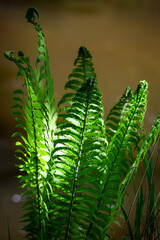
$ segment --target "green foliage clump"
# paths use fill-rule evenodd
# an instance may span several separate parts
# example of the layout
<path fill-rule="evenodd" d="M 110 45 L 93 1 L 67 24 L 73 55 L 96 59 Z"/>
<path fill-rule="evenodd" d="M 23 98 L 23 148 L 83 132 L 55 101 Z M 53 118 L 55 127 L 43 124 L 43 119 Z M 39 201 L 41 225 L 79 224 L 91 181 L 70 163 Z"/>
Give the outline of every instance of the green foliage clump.
<path fill-rule="evenodd" d="M 148 83 L 142 80 L 134 93 L 129 87 L 104 119 L 104 111 L 102 103 L 102 95 L 97 86 L 97 80 L 92 61 L 92 56 L 85 47 L 80 47 L 73 69 L 65 86 L 68 91 L 61 99 L 56 108 L 55 104 L 53 80 L 50 73 L 48 52 L 46 47 L 42 30 L 36 20 L 39 15 L 35 8 L 30 8 L 27 12 L 26 17 L 28 21 L 33 24 L 38 36 L 38 56 L 34 69 L 31 65 L 29 57 L 25 56 L 20 50 L 16 58 L 12 51 L 4 53 L 6 57 L 18 66 L 18 76 L 23 78 L 23 85 L 25 90 L 18 89 L 13 92 L 13 99 L 17 102 L 11 107 L 18 123 L 16 127 L 20 128 L 24 131 L 14 133 L 13 136 L 18 136 L 22 140 L 16 142 L 17 147 L 17 157 L 20 161 L 18 167 L 22 173 L 19 177 L 27 199 L 23 206 L 24 213 L 23 218 L 25 224 L 26 238 L 31 239 L 47 240 L 54 239 L 78 239 L 110 239 L 110 224 L 115 221 L 115 217 L 119 212 L 126 188 L 133 174 L 137 170 L 139 163 L 144 157 L 150 145 L 155 143 L 160 127 L 160 113 L 156 118 L 148 137 L 142 127 L 147 105 Z"/>

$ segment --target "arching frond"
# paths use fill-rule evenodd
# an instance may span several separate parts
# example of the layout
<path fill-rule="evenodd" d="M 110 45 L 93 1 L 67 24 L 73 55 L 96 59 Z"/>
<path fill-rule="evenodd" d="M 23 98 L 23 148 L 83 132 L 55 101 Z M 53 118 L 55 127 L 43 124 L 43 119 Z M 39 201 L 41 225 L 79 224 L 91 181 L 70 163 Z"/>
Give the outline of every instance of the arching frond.
<path fill-rule="evenodd" d="M 28 174 L 25 176 L 21 175 L 20 178 L 23 183 L 23 187 L 27 189 L 24 194 L 30 196 L 24 208 L 27 212 L 23 217 L 24 221 L 28 223 L 24 229 L 26 230 L 28 238 L 33 239 L 41 238 L 44 234 L 45 230 L 44 222 L 47 221 L 48 213 L 46 210 L 47 206 L 45 201 L 49 201 L 46 190 L 47 180 L 47 171 L 52 160 L 51 157 L 51 152 L 53 149 L 53 141 L 55 137 L 56 126 L 55 123 L 56 119 L 53 80 L 50 75 L 49 60 L 47 49 L 44 40 L 44 36 L 40 27 L 36 20 L 37 13 L 35 7 L 28 10 L 26 16 L 27 20 L 33 24 L 36 30 L 38 37 L 38 56 L 35 69 L 31 66 L 29 57 L 25 57 L 23 52 L 19 51 L 17 57 L 14 56 L 12 51 L 5 53 L 5 56 L 16 64 L 19 69 L 17 76 L 22 77 L 24 82 L 23 85 L 26 90 L 26 94 L 21 90 L 15 90 L 13 100 L 18 102 L 12 106 L 12 109 L 18 109 L 14 113 L 18 122 L 17 126 L 27 132 L 24 135 L 18 132 L 13 135 L 18 136 L 22 139 L 22 143 L 16 143 L 20 148 L 16 152 L 22 155 L 17 157 L 24 162 L 19 167 L 21 171 L 22 171 Z M 25 94 L 25 100 L 20 96 Z M 32 210 L 34 205 L 34 215 Z"/>

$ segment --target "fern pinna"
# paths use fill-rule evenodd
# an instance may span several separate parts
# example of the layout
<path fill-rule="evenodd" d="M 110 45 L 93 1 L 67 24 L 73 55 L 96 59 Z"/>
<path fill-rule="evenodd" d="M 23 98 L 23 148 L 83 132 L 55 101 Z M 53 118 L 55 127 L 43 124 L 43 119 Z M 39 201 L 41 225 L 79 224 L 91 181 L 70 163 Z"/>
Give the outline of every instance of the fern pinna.
<path fill-rule="evenodd" d="M 92 61 L 92 56 L 85 47 L 80 47 L 77 58 L 74 64 L 74 69 L 70 75 L 65 86 L 68 91 L 61 99 L 56 109 L 54 94 L 53 80 L 50 73 L 48 52 L 44 40 L 42 30 L 36 20 L 39 14 L 35 8 L 30 8 L 26 15 L 27 20 L 34 25 L 38 36 L 38 56 L 34 69 L 30 64 L 30 59 L 20 51 L 16 58 L 12 51 L 4 53 L 6 57 L 17 64 L 19 70 L 18 75 L 24 79 L 23 85 L 24 90 L 19 89 L 15 90 L 13 99 L 17 102 L 12 106 L 13 112 L 16 116 L 17 127 L 23 128 L 21 132 L 17 132 L 12 136 L 19 136 L 21 140 L 15 143 L 18 147 L 16 151 L 18 159 L 23 163 L 17 165 L 22 173 L 19 177 L 24 189 L 24 194 L 27 198 L 23 208 L 24 212 L 23 219 L 25 223 L 26 239 L 66 239 L 110 239 L 110 224 L 115 221 L 115 217 L 121 205 L 125 191 L 133 173 L 137 170 L 140 160 L 144 158 L 149 146 L 155 142 L 160 128 L 160 115 L 156 119 L 148 137 L 142 127 L 147 104 L 147 90 L 148 84 L 144 81 L 140 82 L 135 93 L 129 87 L 109 113 L 104 122 L 104 112 L 102 102 L 102 95 L 97 86 L 97 80 Z"/>

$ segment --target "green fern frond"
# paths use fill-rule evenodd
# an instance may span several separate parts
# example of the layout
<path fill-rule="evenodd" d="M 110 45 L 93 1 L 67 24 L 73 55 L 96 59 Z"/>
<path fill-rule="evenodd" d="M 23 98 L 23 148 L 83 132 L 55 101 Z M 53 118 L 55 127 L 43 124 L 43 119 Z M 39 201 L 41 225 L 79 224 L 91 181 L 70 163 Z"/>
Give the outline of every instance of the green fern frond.
<path fill-rule="evenodd" d="M 58 138 L 55 142 L 55 148 L 53 153 L 53 157 L 56 164 L 56 169 L 55 173 L 57 184 L 57 188 L 60 193 L 55 196 L 60 202 L 61 205 L 55 206 L 59 209 L 53 225 L 57 227 L 58 236 L 64 236 L 64 239 L 69 239 L 71 234 L 73 239 L 83 239 L 87 230 L 88 225 L 84 223 L 84 221 L 89 222 L 93 214 L 93 210 L 95 207 L 99 193 L 98 185 L 100 188 L 101 172 L 101 165 L 103 165 L 103 160 L 106 156 L 105 151 L 107 143 L 105 139 L 105 132 L 103 118 L 103 107 L 101 101 L 101 95 L 98 90 L 95 81 L 92 79 L 84 83 L 75 96 L 72 103 L 71 108 L 68 108 L 67 112 L 64 116 L 65 121 L 60 126 L 60 130 L 58 134 Z"/>
<path fill-rule="evenodd" d="M 34 8 L 29 8 L 26 15 L 27 20 L 33 24 L 37 33 L 38 37 L 38 57 L 36 63 L 36 67 L 34 71 L 35 75 L 34 73 L 35 79 L 36 79 L 35 84 L 37 88 L 36 94 L 38 94 L 38 100 L 40 100 L 44 95 L 44 99 L 41 102 L 44 113 L 48 119 L 49 121 L 48 128 L 50 128 L 49 130 L 53 133 L 53 126 L 55 126 L 56 116 L 54 118 L 53 116 L 55 113 L 55 107 L 54 90 L 53 79 L 51 75 L 49 64 L 49 59 L 48 52 L 44 39 L 44 35 L 40 26 L 35 20 L 36 20 L 36 16 L 34 14 L 35 12 L 39 19 L 39 16 L 38 11 Z M 40 63 L 40 69 L 37 68 Z M 53 136 L 49 136 L 52 137 L 52 142 L 53 140 Z M 44 81 L 44 85 L 43 87 L 43 83 Z"/>
<path fill-rule="evenodd" d="M 22 155 L 17 157 L 25 164 L 19 166 L 21 170 L 27 173 L 27 176 L 19 176 L 24 183 L 23 187 L 30 189 L 30 193 L 32 197 L 29 203 L 35 206 L 35 214 L 34 219 L 32 216 L 33 212 L 31 211 L 32 207 L 25 209 L 29 212 L 24 216 L 24 220 L 28 222 L 26 229 L 28 233 L 34 236 L 36 234 L 36 239 L 44 235 L 45 227 L 43 227 L 43 219 L 46 219 L 48 214 L 46 210 L 47 206 L 45 201 L 48 201 L 48 196 L 43 182 L 46 182 L 47 170 L 52 161 L 51 156 L 51 152 L 53 149 L 53 141 L 55 137 L 55 123 L 56 119 L 53 80 L 50 73 L 48 52 L 44 40 L 44 36 L 40 27 L 36 20 L 37 11 L 33 8 L 30 8 L 26 15 L 27 20 L 34 25 L 38 36 L 38 56 L 35 69 L 32 68 L 29 58 L 24 56 L 23 52 L 19 51 L 17 57 L 13 56 L 13 51 L 4 53 L 7 58 L 15 63 L 19 69 L 17 76 L 19 77 L 23 77 L 24 81 L 23 87 L 27 89 L 27 95 L 21 90 L 15 90 L 13 100 L 18 102 L 11 107 L 17 110 L 13 112 L 18 122 L 17 126 L 23 129 L 27 134 L 27 138 L 18 132 L 13 135 L 16 136 L 20 136 L 23 142 L 22 147 L 24 151 L 16 151 Z M 26 99 L 25 104 L 21 97 L 22 93 Z M 34 232 L 30 227 L 34 225 L 36 229 Z M 41 62 L 40 70 L 37 68 Z"/>
<path fill-rule="evenodd" d="M 59 110 L 57 111 L 62 112 L 67 110 L 66 105 L 67 103 L 67 106 L 71 106 L 73 97 L 75 96 L 75 94 L 82 85 L 83 83 L 87 82 L 88 79 L 92 79 L 96 80 L 96 76 L 93 65 L 92 61 L 92 57 L 89 51 L 83 46 L 79 48 L 78 55 L 74 63 L 75 68 L 73 69 L 72 73 L 68 76 L 68 80 L 66 84 L 65 85 L 65 89 L 69 89 L 72 91 L 69 93 L 64 94 L 59 103 L 58 104 Z"/>
<path fill-rule="evenodd" d="M 111 140 L 111 139 L 115 133 L 117 131 L 121 121 L 123 118 L 124 112 L 125 114 L 125 109 L 127 106 L 131 101 L 133 94 L 132 89 L 128 87 L 125 91 L 124 93 L 118 102 L 119 103 L 116 103 L 110 111 L 106 118 L 105 123 L 106 129 L 106 133 L 108 141 L 109 143 Z"/>
<path fill-rule="evenodd" d="M 160 113 L 159 111 L 158 115 L 155 120 L 150 131 L 149 132 L 148 138 L 147 139 L 148 145 L 153 145 L 155 142 L 157 138 L 160 131 Z"/>
<path fill-rule="evenodd" d="M 106 163 L 108 167 L 108 172 L 104 176 L 103 181 L 102 196 L 99 200 L 97 205 L 97 209 L 95 213 L 95 219 L 94 217 L 95 224 L 91 223 L 87 235 L 88 239 L 91 239 L 98 231 L 102 239 L 103 239 L 106 231 L 109 225 L 113 220 L 115 212 L 120 205 L 121 200 L 122 196 L 121 190 L 122 183 L 126 182 L 132 169 L 132 165 L 135 164 L 134 149 L 139 150 L 139 146 L 140 138 L 137 130 L 142 128 L 142 123 L 144 116 L 146 108 L 147 102 L 147 83 L 144 81 L 139 83 L 140 87 L 138 95 L 134 94 L 134 96 L 131 101 L 126 107 L 121 122 L 117 131 L 112 138 L 107 149 L 107 159 Z M 100 214 L 103 210 L 104 214 Z M 99 220 L 101 217 L 101 221 Z"/>

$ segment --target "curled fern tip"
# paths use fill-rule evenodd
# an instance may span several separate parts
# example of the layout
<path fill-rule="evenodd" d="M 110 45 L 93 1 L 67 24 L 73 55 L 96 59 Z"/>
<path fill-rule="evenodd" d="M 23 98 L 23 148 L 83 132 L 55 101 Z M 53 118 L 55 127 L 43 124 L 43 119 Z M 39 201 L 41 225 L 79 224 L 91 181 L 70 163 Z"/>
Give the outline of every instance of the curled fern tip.
<path fill-rule="evenodd" d="M 37 9 L 34 7 L 32 7 L 28 9 L 26 15 L 27 21 L 32 23 L 35 22 L 36 17 L 35 14 L 36 14 L 39 20 L 39 13 Z"/>
<path fill-rule="evenodd" d="M 5 50 L 4 55 L 7 59 L 12 60 L 13 56 L 10 56 L 15 52 L 13 51 L 6 51 Z"/>

